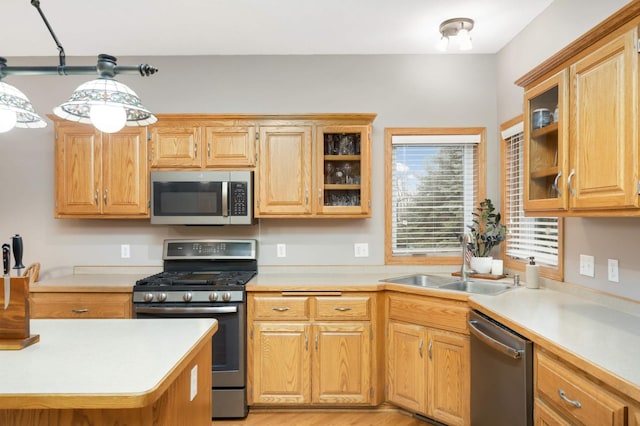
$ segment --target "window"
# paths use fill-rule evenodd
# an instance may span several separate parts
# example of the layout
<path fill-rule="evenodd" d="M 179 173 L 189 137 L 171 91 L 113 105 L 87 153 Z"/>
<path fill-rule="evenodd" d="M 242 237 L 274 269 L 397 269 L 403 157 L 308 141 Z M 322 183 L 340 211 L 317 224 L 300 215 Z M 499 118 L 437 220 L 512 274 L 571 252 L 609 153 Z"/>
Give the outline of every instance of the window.
<path fill-rule="evenodd" d="M 524 271 L 528 258 L 533 256 L 540 267 L 541 275 L 561 281 L 563 270 L 561 253 L 562 220 L 554 217 L 525 217 L 523 204 L 524 192 L 524 177 L 523 173 L 524 155 L 524 139 L 522 118 L 521 116 L 501 125 L 502 141 L 502 161 L 503 167 L 501 180 L 503 187 L 503 221 L 507 228 L 507 239 L 502 245 L 503 257 L 507 268 Z"/>
<path fill-rule="evenodd" d="M 484 146 L 485 128 L 449 128 L 443 129 L 390 128 L 385 130 L 386 186 L 386 222 L 385 263 L 390 264 L 459 264 L 461 249 L 459 235 L 467 231 L 466 225 L 471 223 L 473 211 L 479 199 L 483 199 L 485 192 L 485 175 L 484 170 L 485 150 Z"/>

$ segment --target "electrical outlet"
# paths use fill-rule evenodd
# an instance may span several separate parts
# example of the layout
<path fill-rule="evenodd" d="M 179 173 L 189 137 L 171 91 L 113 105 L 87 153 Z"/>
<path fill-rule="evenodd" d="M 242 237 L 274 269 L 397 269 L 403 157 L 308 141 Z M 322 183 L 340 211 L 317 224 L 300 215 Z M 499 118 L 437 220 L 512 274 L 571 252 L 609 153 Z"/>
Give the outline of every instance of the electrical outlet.
<path fill-rule="evenodd" d="M 580 254 L 580 274 L 585 276 L 594 277 L 595 275 L 595 260 L 594 256 L 584 255 Z"/>
<path fill-rule="evenodd" d="M 122 244 L 121 247 L 121 258 L 130 258 L 130 245 L 128 244 Z"/>
<path fill-rule="evenodd" d="M 285 258 L 286 256 L 286 244 L 280 243 L 276 245 L 277 253 L 277 257 L 281 258 Z"/>
<path fill-rule="evenodd" d="M 608 259 L 608 280 L 612 282 L 619 282 L 619 275 L 618 260 L 616 259 Z"/>
<path fill-rule="evenodd" d="M 355 243 L 354 246 L 354 256 L 357 257 L 367 257 L 369 256 L 368 251 L 368 243 Z"/>

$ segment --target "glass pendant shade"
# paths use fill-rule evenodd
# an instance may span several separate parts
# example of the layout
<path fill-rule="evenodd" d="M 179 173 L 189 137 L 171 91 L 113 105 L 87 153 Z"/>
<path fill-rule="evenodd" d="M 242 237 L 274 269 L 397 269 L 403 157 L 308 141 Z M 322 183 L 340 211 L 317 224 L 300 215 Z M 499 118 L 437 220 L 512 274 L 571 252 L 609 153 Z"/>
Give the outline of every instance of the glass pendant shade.
<path fill-rule="evenodd" d="M 444 34 L 440 39 L 436 45 L 437 50 L 443 52 L 447 51 L 449 40 L 448 36 L 444 36 Z"/>
<path fill-rule="evenodd" d="M 470 35 L 469 31 L 465 29 L 461 29 L 458 33 L 457 37 L 458 41 L 459 49 L 463 51 L 470 50 L 472 49 L 472 44 Z"/>
<path fill-rule="evenodd" d="M 24 128 L 41 128 L 46 127 L 46 123 L 35 111 L 31 103 L 25 95 L 18 89 L 6 83 L 0 81 L 0 132 L 5 132 L 10 130 L 15 127 Z"/>
<path fill-rule="evenodd" d="M 101 131 L 110 133 L 119 131 L 123 126 L 144 126 L 155 123 L 157 119 L 149 110 L 144 107 L 135 92 L 125 85 L 111 78 L 99 78 L 80 85 L 72 94 L 69 100 L 54 109 L 55 114 L 64 119 L 83 123 L 92 124 Z"/>

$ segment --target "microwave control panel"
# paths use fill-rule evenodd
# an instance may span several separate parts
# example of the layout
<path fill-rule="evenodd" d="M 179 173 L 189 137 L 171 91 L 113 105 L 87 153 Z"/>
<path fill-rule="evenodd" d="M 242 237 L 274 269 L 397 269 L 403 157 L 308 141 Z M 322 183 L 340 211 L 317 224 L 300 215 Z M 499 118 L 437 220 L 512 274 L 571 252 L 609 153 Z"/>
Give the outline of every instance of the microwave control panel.
<path fill-rule="evenodd" d="M 230 190 L 230 205 L 229 214 L 232 216 L 246 216 L 248 208 L 247 183 L 245 182 L 229 182 Z"/>

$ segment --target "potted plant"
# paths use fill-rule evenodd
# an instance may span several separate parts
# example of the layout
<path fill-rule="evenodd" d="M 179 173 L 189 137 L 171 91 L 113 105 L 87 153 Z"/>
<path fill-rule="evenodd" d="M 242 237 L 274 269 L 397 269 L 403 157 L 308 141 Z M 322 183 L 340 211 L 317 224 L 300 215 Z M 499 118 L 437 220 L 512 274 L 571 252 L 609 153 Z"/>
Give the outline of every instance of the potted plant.
<path fill-rule="evenodd" d="M 487 273 L 491 271 L 492 258 L 491 253 L 493 248 L 499 245 L 506 237 L 506 229 L 505 225 L 501 223 L 501 216 L 499 212 L 495 212 L 495 207 L 490 199 L 486 197 L 479 205 L 473 213 L 473 224 L 467 227 L 470 229 L 471 241 L 467 243 L 467 248 L 471 254 L 470 266 L 475 272 L 482 273 Z"/>

